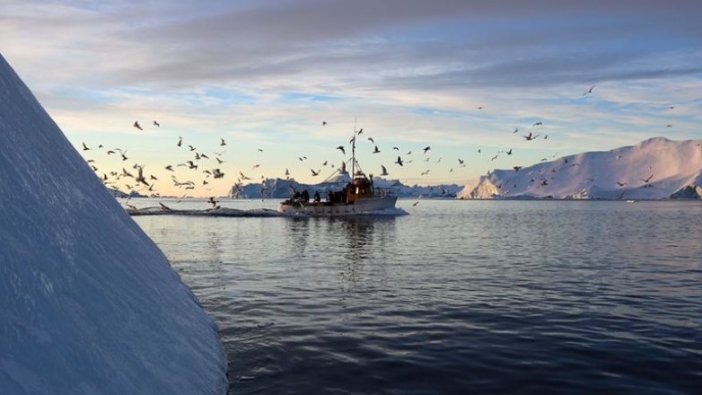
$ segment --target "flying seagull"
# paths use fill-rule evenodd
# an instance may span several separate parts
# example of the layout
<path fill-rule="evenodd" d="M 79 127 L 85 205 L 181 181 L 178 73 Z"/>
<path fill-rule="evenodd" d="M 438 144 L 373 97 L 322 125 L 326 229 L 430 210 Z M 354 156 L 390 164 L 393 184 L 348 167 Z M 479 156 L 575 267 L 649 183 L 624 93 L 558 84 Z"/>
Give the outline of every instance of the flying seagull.
<path fill-rule="evenodd" d="M 140 167 L 138 167 L 138 174 L 136 178 L 136 182 L 139 183 L 141 183 L 147 186 L 148 187 L 149 185 L 145 178 L 143 174 L 143 169 L 140 165 Z"/>
<path fill-rule="evenodd" d="M 154 119 L 153 124 L 154 126 L 159 127 L 160 127 L 160 124 L 156 121 Z"/>
<path fill-rule="evenodd" d="M 345 154 L 345 148 L 343 146 L 339 146 L 335 148 L 339 150 L 343 153 L 342 154 L 346 155 Z"/>
<path fill-rule="evenodd" d="M 389 174 L 386 169 L 385 166 L 381 165 L 382 173 L 381 171 L 381 176 L 385 176 L 389 175 Z"/>
<path fill-rule="evenodd" d="M 139 125 L 138 121 L 135 121 L 133 125 L 133 127 L 134 127 L 140 130 L 143 130 L 141 126 Z"/>
<path fill-rule="evenodd" d="M 429 146 L 425 146 L 427 147 L 423 148 L 424 154 L 425 154 L 432 148 Z"/>
<path fill-rule="evenodd" d="M 523 136 L 526 140 L 527 141 L 531 141 L 536 139 L 539 135 L 533 135 L 530 131 L 529 134 L 527 136 Z"/>
<path fill-rule="evenodd" d="M 217 203 L 219 203 L 219 201 L 215 200 L 214 197 L 210 197 L 208 201 L 213 207 L 211 208 L 216 209 L 218 208 Z"/>

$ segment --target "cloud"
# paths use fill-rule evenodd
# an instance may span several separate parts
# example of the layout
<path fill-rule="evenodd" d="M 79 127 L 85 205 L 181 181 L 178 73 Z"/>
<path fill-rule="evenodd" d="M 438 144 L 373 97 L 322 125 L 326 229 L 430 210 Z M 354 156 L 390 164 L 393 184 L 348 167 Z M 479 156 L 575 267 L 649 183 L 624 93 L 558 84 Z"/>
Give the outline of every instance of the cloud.
<path fill-rule="evenodd" d="M 127 85 L 181 89 L 191 89 L 205 84 L 254 86 L 293 90 L 305 87 L 330 90 L 357 87 L 367 89 L 402 88 L 461 86 L 467 87 L 554 84 L 566 82 L 639 78 L 663 78 L 679 72 L 695 73 L 696 63 L 669 65 L 659 62 L 659 66 L 625 72 L 616 67 L 630 68 L 638 58 L 655 57 L 662 51 L 699 49 L 702 29 L 696 21 L 702 8 L 697 2 L 618 1 L 614 3 L 602 1 L 563 2 L 559 1 L 433 1 L 406 0 L 372 1 L 309 0 L 305 1 L 221 2 L 203 4 L 186 0 L 174 6 L 169 2 L 113 3 L 95 7 L 86 2 L 47 3 L 14 3 L 0 21 L 10 40 L 6 43 L 13 54 L 50 59 L 65 72 L 49 71 L 59 80 L 113 86 Z"/>
<path fill-rule="evenodd" d="M 145 133 L 171 141 L 180 134 L 208 145 L 222 135 L 240 143 L 242 165 L 251 168 L 246 156 L 260 144 L 268 152 L 283 141 L 286 149 L 301 151 L 309 148 L 320 159 L 340 141 L 346 141 L 355 116 L 381 144 L 420 145 L 428 141 L 452 155 L 484 149 L 500 150 L 505 143 L 516 147 L 513 159 L 523 161 L 557 151 L 567 153 L 633 143 L 661 132 L 676 138 L 699 136 L 700 83 L 702 72 L 702 3 L 690 1 L 536 1 L 361 0 L 352 2 L 337 0 L 210 2 L 153 0 L 145 2 L 32 1 L 4 2 L 0 22 L 0 48 L 68 134 L 79 142 L 93 135 L 117 140 L 122 133 L 135 133 L 130 126 L 135 119 L 160 119 L 164 129 Z M 510 134 L 516 126 L 523 130 L 541 119 L 554 140 L 536 146 Z M 475 174 L 492 166 L 475 159 Z M 583 98 L 582 93 L 594 83 L 596 94 Z M 296 154 L 279 165 L 296 166 Z M 143 147 L 145 157 L 160 146 Z M 676 112 L 664 112 L 669 103 L 676 104 Z M 137 158 L 142 148 L 130 150 Z"/>

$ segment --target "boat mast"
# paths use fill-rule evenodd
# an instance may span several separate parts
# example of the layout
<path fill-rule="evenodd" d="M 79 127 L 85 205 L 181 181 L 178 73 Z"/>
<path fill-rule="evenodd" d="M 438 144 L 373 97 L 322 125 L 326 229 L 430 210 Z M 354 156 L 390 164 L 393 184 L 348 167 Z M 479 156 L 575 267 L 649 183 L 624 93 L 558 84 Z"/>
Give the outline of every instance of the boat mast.
<path fill-rule="evenodd" d="M 355 171 L 355 163 L 356 165 L 355 156 L 355 146 L 357 133 L 356 130 L 356 117 L 354 120 L 354 125 L 352 143 L 352 170 L 351 179 L 353 180 L 355 176 L 356 172 Z"/>

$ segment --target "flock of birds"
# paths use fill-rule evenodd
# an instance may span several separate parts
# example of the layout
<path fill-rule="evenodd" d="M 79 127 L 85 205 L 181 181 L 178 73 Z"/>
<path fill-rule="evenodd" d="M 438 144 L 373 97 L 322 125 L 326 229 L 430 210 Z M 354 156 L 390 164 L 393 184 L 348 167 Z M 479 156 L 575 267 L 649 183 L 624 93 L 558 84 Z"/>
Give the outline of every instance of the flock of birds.
<path fill-rule="evenodd" d="M 163 165 L 163 170 L 171 172 L 170 181 L 174 187 L 182 190 L 183 195 L 181 199 L 193 193 L 198 188 L 203 188 L 207 191 L 211 190 L 211 183 L 224 179 L 225 174 L 221 166 L 226 162 L 223 158 L 227 144 L 224 138 L 219 139 L 219 151 L 206 152 L 184 142 L 183 136 L 179 136 L 174 145 L 185 155 L 191 155 L 178 163 L 171 163 Z M 128 195 L 147 195 L 151 197 L 157 197 L 161 196 L 156 184 L 163 181 L 152 172 L 147 174 L 145 165 L 130 160 L 127 149 L 117 147 L 108 149 L 101 143 L 94 149 L 82 141 L 82 150 L 85 156 L 91 156 L 99 152 L 107 156 L 114 155 L 119 158 L 119 162 L 127 162 L 122 166 L 116 169 L 104 170 L 98 169 L 95 158 L 87 159 L 88 163 L 100 177 L 105 185 Z M 233 190 L 240 190 L 245 182 L 251 182 L 257 179 L 240 170 L 234 181 Z M 336 166 L 329 159 L 322 161 L 322 168 L 310 168 L 311 177 L 316 177 L 320 175 L 323 167 L 328 166 L 332 169 Z M 372 154 L 378 154 L 382 152 L 371 136 L 366 139 L 373 144 Z M 399 154 L 394 164 L 402 167 L 406 163 L 412 163 L 412 159 L 405 162 Z M 346 147 L 341 145 L 335 148 L 342 154 L 344 163 L 347 159 Z M 362 127 L 354 135 L 349 144 L 355 143 L 364 132 Z M 430 158 L 427 154 L 431 150 L 431 146 L 425 146 L 421 150 L 426 157 L 424 161 L 429 162 Z M 265 175 L 261 174 L 261 196 L 265 194 Z M 381 165 L 381 177 L 390 175 L 385 165 Z M 141 131 L 145 130 L 139 121 L 135 121 L 132 126 Z M 290 169 L 286 168 L 284 176 L 287 180 L 291 177 Z M 251 169 L 253 171 L 261 167 L 261 163 L 255 163 Z M 308 160 L 307 156 L 298 156 L 300 163 Z M 464 161 L 459 158 L 457 163 L 462 167 L 466 167 Z M 153 126 L 157 128 L 161 126 L 158 121 L 153 121 Z M 210 201 L 213 207 L 217 207 L 213 197 Z M 263 153 L 263 148 L 257 148 L 258 153 Z M 404 155 L 411 156 L 413 151 L 409 151 Z M 399 147 L 394 146 L 392 150 L 399 151 Z M 323 120 L 322 125 L 326 126 L 327 122 Z M 426 170 L 423 175 L 428 174 L 430 170 Z"/>
<path fill-rule="evenodd" d="M 181 162 L 164 164 L 163 170 L 171 173 L 170 182 L 174 188 L 183 190 L 183 197 L 194 194 L 196 188 L 211 191 L 211 183 L 223 181 L 225 176 L 222 166 L 226 162 L 223 157 L 226 151 L 227 144 L 224 138 L 219 138 L 218 149 L 206 152 L 186 143 L 181 136 L 173 145 L 183 153 Z M 156 197 L 161 195 L 156 185 L 162 181 L 153 172 L 147 174 L 145 165 L 136 162 L 124 165 L 119 168 L 103 171 L 98 168 L 94 158 L 86 159 L 94 171 L 101 176 L 103 183 L 109 187 L 129 195 L 145 195 Z M 421 148 L 421 159 L 417 159 L 411 150 L 401 153 L 399 146 L 392 146 L 391 151 L 395 159 L 392 165 L 400 167 L 413 163 L 414 158 L 425 163 L 419 177 L 427 176 L 443 160 L 442 156 L 434 160 L 429 154 L 433 147 L 428 145 Z M 547 129 L 542 120 L 531 124 L 526 132 L 519 127 L 511 131 L 512 135 L 520 134 L 524 141 L 531 142 L 539 140 L 544 141 L 549 139 L 549 135 L 544 133 Z M 83 142 L 81 147 L 86 157 L 88 151 L 104 151 L 105 155 L 115 155 L 122 162 L 129 162 L 128 151 L 122 148 L 106 149 L 101 143 L 94 149 Z M 364 129 L 354 130 L 353 136 L 349 142 L 356 144 L 364 138 L 372 145 L 371 155 L 376 155 L 384 152 L 373 137 L 364 135 Z M 240 169 L 233 183 L 233 191 L 240 190 L 245 182 L 250 182 L 256 179 Z M 310 167 L 310 175 L 315 178 L 322 173 L 322 167 L 328 166 L 333 169 L 335 160 L 325 159 L 320 167 Z M 445 165 L 448 172 L 453 174 L 455 167 L 466 168 L 466 161 L 459 157 Z M 514 154 L 513 147 L 496 151 L 490 158 L 491 162 L 496 160 L 502 155 L 510 156 Z M 541 176 L 532 178 L 530 182 L 538 182 L 540 187 L 548 187 L 548 178 Z M 390 175 L 389 166 L 381 163 L 379 175 L 385 177 Z M 335 149 L 347 160 L 347 150 L 344 145 L 339 145 Z M 265 194 L 265 175 L 261 174 L 261 197 Z M 131 126 L 140 131 L 145 130 L 138 120 Z M 649 186 L 653 175 L 642 177 L 644 184 Z M 593 84 L 582 96 L 592 95 L 595 87 Z M 301 162 L 309 161 L 306 155 L 300 155 L 297 159 Z M 578 165 L 565 159 L 565 165 L 571 168 Z M 287 167 L 283 175 L 287 180 L 292 176 Z M 154 120 L 151 127 L 160 128 L 161 124 Z M 252 166 L 251 171 L 258 169 L 262 164 L 257 163 Z M 515 172 L 521 171 L 522 166 L 512 166 Z M 217 207 L 216 201 L 212 198 L 210 202 L 213 207 Z M 328 121 L 322 121 L 322 127 L 328 127 Z M 624 187 L 626 183 L 618 181 L 618 187 Z M 258 154 L 263 153 L 263 148 L 257 148 Z M 478 148 L 476 154 L 482 154 L 482 149 Z M 668 110 L 673 110 L 675 106 L 669 106 Z M 481 105 L 477 110 L 483 110 Z M 552 172 L 560 171 L 554 168 Z M 549 157 L 541 160 L 548 161 Z"/>
<path fill-rule="evenodd" d="M 185 192 L 184 197 L 198 186 L 206 186 L 215 181 L 224 179 L 225 173 L 221 170 L 221 166 L 225 161 L 221 158 L 226 150 L 215 151 L 209 155 L 199 150 L 192 145 L 183 144 L 183 138 L 179 137 L 174 146 L 192 157 L 175 164 L 167 164 L 162 168 L 171 173 L 170 180 L 173 186 L 181 189 Z M 88 163 L 96 174 L 102 174 L 100 178 L 105 185 L 128 195 L 148 195 L 154 197 L 161 196 L 156 187 L 160 179 L 152 173 L 147 176 L 145 172 L 145 165 L 136 162 L 125 164 L 120 168 L 102 171 L 97 167 L 95 159 L 87 159 Z M 106 149 L 103 144 L 99 144 L 96 148 L 92 148 L 82 141 L 82 150 L 87 157 L 87 151 L 99 152 L 103 151 L 106 156 L 114 155 L 119 157 L 121 163 L 129 161 L 126 149 L 118 148 Z M 196 178 L 192 172 L 200 172 L 203 176 L 201 181 L 197 183 Z M 179 167 L 192 173 L 175 175 Z M 144 130 L 138 120 L 132 126 L 140 131 Z M 219 147 L 226 147 L 226 141 L 222 138 L 219 142 Z M 153 120 L 153 126 L 160 129 L 160 123 Z"/>
<path fill-rule="evenodd" d="M 538 170 L 534 169 L 529 174 L 529 184 L 536 183 L 538 188 L 546 188 L 550 186 L 549 181 L 555 179 L 555 174 L 565 169 L 573 169 L 581 164 L 573 161 L 573 157 L 566 157 L 560 162 L 554 162 L 552 166 L 547 168 L 541 167 Z M 640 177 L 641 184 L 636 187 L 647 188 L 652 188 L 653 184 L 651 182 L 654 176 L 651 166 L 649 164 L 647 175 Z M 522 136 L 527 141 L 533 141 L 539 139 L 547 140 L 549 135 L 544 133 L 543 137 L 530 130 L 528 133 Z M 504 153 L 508 155 L 513 154 L 511 149 L 504 151 L 498 151 L 496 155 L 491 157 L 491 161 L 496 160 L 500 154 Z M 494 186 L 504 194 L 510 193 L 507 187 L 501 184 Z M 592 85 L 587 91 L 583 93 L 582 97 L 592 95 L 595 85 Z M 555 154 L 550 157 L 542 158 L 539 162 L 547 162 L 556 158 L 557 154 Z M 619 180 L 615 183 L 619 188 L 623 188 L 629 183 Z M 532 128 L 543 127 L 544 123 L 540 121 L 532 124 Z M 524 167 L 516 165 L 512 167 L 516 174 Z M 597 180 L 591 177 L 584 180 L 588 183 L 593 183 Z M 516 190 L 519 186 L 513 182 L 510 187 Z M 621 191 L 618 199 L 623 199 L 625 191 Z M 670 105 L 666 110 L 674 110 L 676 106 Z M 515 128 L 512 133 L 517 134 L 521 129 Z M 668 123 L 665 128 L 671 128 L 672 124 Z M 615 159 L 621 159 L 622 155 L 617 155 Z M 492 173 L 488 171 L 488 177 Z M 582 185 L 584 191 L 586 185 Z M 483 107 L 478 107 L 479 111 Z M 550 176 L 546 173 L 551 173 Z"/>

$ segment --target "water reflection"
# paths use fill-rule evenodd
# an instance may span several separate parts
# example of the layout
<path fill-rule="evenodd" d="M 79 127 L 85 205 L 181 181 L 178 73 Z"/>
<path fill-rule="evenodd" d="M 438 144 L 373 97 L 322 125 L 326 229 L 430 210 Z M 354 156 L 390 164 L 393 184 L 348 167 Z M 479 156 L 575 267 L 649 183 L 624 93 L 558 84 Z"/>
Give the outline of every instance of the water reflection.
<path fill-rule="evenodd" d="M 321 238 L 325 241 L 338 241 L 334 245 L 344 247 L 343 255 L 349 260 L 355 262 L 361 261 L 372 257 L 371 251 L 375 248 L 381 247 L 387 244 L 389 239 L 395 238 L 395 217 L 355 217 L 353 218 L 291 218 L 286 220 L 293 252 L 300 255 L 304 254 L 307 247 L 311 244 L 310 237 Z"/>
<path fill-rule="evenodd" d="M 337 217 L 335 218 L 296 218 L 286 219 L 290 247 L 290 255 L 301 261 L 317 262 L 319 270 L 337 270 L 336 275 L 341 282 L 340 287 L 347 290 L 355 288 L 364 281 L 369 282 L 383 281 L 387 277 L 385 267 L 387 260 L 387 247 L 395 244 L 396 238 L 396 219 L 392 217 Z"/>
<path fill-rule="evenodd" d="M 286 221 L 286 223 L 288 230 L 287 234 L 291 240 L 290 241 L 291 252 L 293 256 L 298 257 L 304 256 L 310 235 L 309 228 L 309 218 L 291 218 Z"/>

